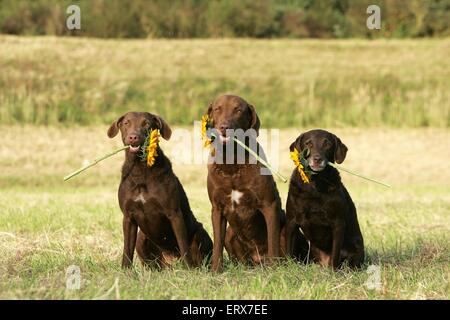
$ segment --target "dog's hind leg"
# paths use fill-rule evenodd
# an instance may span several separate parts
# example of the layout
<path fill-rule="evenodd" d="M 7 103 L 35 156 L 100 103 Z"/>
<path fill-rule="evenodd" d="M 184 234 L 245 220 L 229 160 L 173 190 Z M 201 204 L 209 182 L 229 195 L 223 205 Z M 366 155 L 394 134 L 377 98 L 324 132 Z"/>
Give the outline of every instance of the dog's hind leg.
<path fill-rule="evenodd" d="M 230 259 L 235 262 L 248 263 L 250 262 L 248 252 L 245 250 L 244 245 L 239 239 L 232 228 L 229 225 L 226 231 L 225 242 L 225 248 L 227 252 Z"/>
<path fill-rule="evenodd" d="M 147 238 L 143 232 L 139 230 L 138 235 L 137 233 L 136 250 L 137 254 L 142 264 L 146 267 L 152 268 L 157 267 L 157 268 L 161 267 L 159 261 L 161 254 L 160 250 Z"/>
<path fill-rule="evenodd" d="M 199 227 L 197 231 L 194 236 L 190 245 L 190 251 L 193 262 L 196 267 L 201 266 L 204 261 L 209 265 L 211 261 L 210 261 L 212 254 L 213 244 L 211 239 L 206 231 L 203 227 Z"/>
<path fill-rule="evenodd" d="M 280 236 L 281 252 L 284 256 L 290 257 L 301 262 L 306 262 L 308 257 L 309 249 L 309 245 L 304 235 L 300 231 L 297 226 L 291 233 L 291 237 L 290 242 L 291 247 L 290 249 L 291 253 L 288 253 L 287 245 L 289 244 L 287 238 L 287 231 L 286 226 L 282 228 Z"/>

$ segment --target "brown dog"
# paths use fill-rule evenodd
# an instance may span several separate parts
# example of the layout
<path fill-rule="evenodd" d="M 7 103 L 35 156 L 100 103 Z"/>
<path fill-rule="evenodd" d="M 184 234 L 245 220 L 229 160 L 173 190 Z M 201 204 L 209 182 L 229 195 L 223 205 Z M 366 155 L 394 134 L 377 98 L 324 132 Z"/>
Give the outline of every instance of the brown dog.
<path fill-rule="evenodd" d="M 214 245 L 212 263 L 213 272 L 222 269 L 223 251 L 224 244 L 231 259 L 246 263 L 257 264 L 262 262 L 264 257 L 272 258 L 280 256 L 280 236 L 282 247 L 282 253 L 284 253 L 284 233 L 285 215 L 281 208 L 280 198 L 272 175 L 262 175 L 260 169 L 264 167 L 255 161 L 251 163 L 249 154 L 245 151 L 243 161 L 237 162 L 238 146 L 231 138 L 232 130 L 240 129 L 244 130 L 253 129 L 253 135 L 248 135 L 246 143 L 260 148 L 256 141 L 260 123 L 254 107 L 238 96 L 230 95 L 221 95 L 209 106 L 207 113 L 212 121 L 212 125 L 218 137 L 214 140 L 214 148 L 211 155 L 216 160 L 208 165 L 208 174 L 207 183 L 209 198 L 212 204 L 212 220 L 214 236 Z M 295 238 L 293 251 L 299 251 L 300 233 L 294 233 L 293 238 Z M 227 148 L 230 144 L 234 144 L 233 148 L 237 151 L 230 156 Z M 226 159 L 232 159 L 232 163 L 228 165 Z M 304 240 L 304 247 L 308 244 Z"/>
<path fill-rule="evenodd" d="M 184 189 L 172 170 L 171 164 L 158 145 L 155 163 L 150 167 L 138 156 L 148 130 L 159 129 L 162 137 L 167 140 L 171 137 L 171 130 L 165 121 L 158 116 L 145 112 L 129 112 L 117 119 L 108 130 L 108 137 L 114 138 L 120 130 L 124 144 L 131 146 L 126 152 L 118 194 L 120 207 L 124 215 L 123 222 L 124 244 L 122 267 L 131 267 L 135 248 L 144 265 L 153 265 L 166 266 L 173 260 L 182 257 L 189 266 L 200 266 L 204 259 L 210 256 L 212 249 L 212 241 L 200 223 L 195 218 L 191 210 Z"/>
<path fill-rule="evenodd" d="M 322 265 L 331 266 L 336 269 L 346 260 L 351 267 L 360 267 L 364 259 L 364 248 L 363 239 L 358 223 L 355 206 L 348 192 L 342 183 L 339 173 L 336 169 L 328 165 L 328 161 L 340 163 L 344 161 L 348 149 L 335 135 L 323 130 L 312 130 L 300 135 L 290 146 L 291 152 L 295 148 L 301 153 L 305 148 L 309 148 L 309 155 L 306 159 L 310 168 L 315 174 L 311 175 L 309 183 L 303 182 L 297 169 L 292 173 L 286 208 L 287 220 L 287 228 L 286 235 L 288 252 L 293 251 L 289 240 L 293 232 L 300 226 L 310 244 L 310 257 Z"/>

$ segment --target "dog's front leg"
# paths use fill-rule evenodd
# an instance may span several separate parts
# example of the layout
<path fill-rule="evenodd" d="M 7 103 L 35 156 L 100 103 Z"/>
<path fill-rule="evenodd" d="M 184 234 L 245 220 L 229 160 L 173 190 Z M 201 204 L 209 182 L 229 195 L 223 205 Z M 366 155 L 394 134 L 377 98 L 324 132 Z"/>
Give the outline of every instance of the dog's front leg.
<path fill-rule="evenodd" d="M 188 241 L 187 232 L 183 216 L 181 211 L 176 211 L 168 216 L 178 244 L 182 258 L 189 267 L 194 267 L 189 249 L 189 245 Z"/>
<path fill-rule="evenodd" d="M 293 257 L 294 243 L 294 232 L 297 227 L 298 229 L 298 226 L 294 220 L 288 220 L 286 224 L 286 232 L 285 236 L 286 248 L 286 255 L 289 257 Z"/>
<path fill-rule="evenodd" d="M 212 271 L 216 272 L 220 272 L 222 270 L 223 260 L 223 250 L 225 238 L 226 230 L 226 226 L 227 222 L 220 209 L 213 205 L 212 212 L 213 235 L 214 237 L 213 249 L 212 264 Z"/>
<path fill-rule="evenodd" d="M 123 221 L 124 246 L 123 253 L 122 268 L 127 268 L 131 267 L 133 259 L 134 252 L 136 244 L 137 231 L 138 227 L 136 223 L 132 218 L 128 216 L 124 216 Z"/>
<path fill-rule="evenodd" d="M 333 228 L 332 241 L 332 246 L 331 259 L 330 264 L 334 270 L 338 269 L 340 262 L 340 255 L 344 237 L 344 233 L 345 227 L 343 226 L 336 226 Z"/>
<path fill-rule="evenodd" d="M 277 202 L 275 201 L 270 204 L 271 205 L 264 206 L 261 210 L 265 219 L 267 227 L 268 255 L 269 258 L 279 257 L 280 253 L 280 217 L 278 213 Z"/>

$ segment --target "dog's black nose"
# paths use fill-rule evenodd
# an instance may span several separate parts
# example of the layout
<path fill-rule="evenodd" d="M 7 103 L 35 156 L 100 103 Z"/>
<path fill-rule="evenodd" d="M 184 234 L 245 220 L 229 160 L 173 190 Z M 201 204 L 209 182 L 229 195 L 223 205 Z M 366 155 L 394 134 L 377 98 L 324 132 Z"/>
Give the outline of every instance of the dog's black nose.
<path fill-rule="evenodd" d="M 226 134 L 226 130 L 229 129 L 230 125 L 229 127 L 229 124 L 225 123 L 223 125 L 222 123 L 219 127 L 221 134 L 224 135 Z"/>
<path fill-rule="evenodd" d="M 138 135 L 130 134 L 132 135 L 128 135 L 127 138 L 127 143 L 132 144 L 138 141 Z"/>
<path fill-rule="evenodd" d="M 314 162 L 318 163 L 322 161 L 322 160 L 321 156 L 316 154 L 317 155 L 313 155 L 312 158 Z"/>

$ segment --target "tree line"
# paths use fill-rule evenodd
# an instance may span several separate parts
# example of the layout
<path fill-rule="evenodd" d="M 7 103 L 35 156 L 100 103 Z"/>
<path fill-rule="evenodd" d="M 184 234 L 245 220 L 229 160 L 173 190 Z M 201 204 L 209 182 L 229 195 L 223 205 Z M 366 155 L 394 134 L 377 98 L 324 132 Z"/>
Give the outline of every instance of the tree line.
<path fill-rule="evenodd" d="M 348 38 L 352 37 L 369 38 L 385 37 L 396 38 L 419 37 L 442 37 L 450 35 L 450 0 L 253 0 L 136 0 L 132 1 L 112 0 L 83 0 L 79 1 L 61 0 L 0 0 L 0 33 L 22 35 L 38 35 L 81 36 L 107 38 L 204 38 L 227 37 L 272 38 Z M 72 4 L 79 5 L 81 13 L 81 30 L 70 30 L 66 27 L 67 7 Z M 370 4 L 377 4 L 381 10 L 381 30 L 371 30 L 367 28 L 366 21 L 369 15 L 366 10 Z"/>

